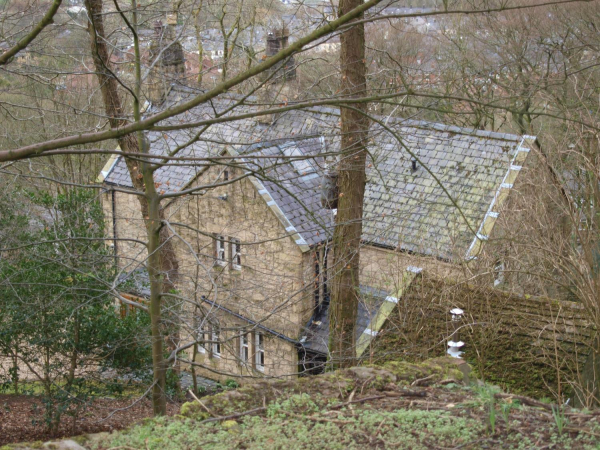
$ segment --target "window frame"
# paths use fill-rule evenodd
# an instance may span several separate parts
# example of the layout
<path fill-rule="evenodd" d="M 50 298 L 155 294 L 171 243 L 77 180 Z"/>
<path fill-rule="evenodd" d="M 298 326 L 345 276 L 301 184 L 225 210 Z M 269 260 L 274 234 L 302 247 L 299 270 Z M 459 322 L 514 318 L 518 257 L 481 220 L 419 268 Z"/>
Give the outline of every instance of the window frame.
<path fill-rule="evenodd" d="M 284 156 L 291 159 L 289 161 L 300 176 L 304 176 L 312 174 L 317 172 L 316 168 L 312 160 L 310 159 L 314 158 L 310 155 L 306 155 L 299 149 L 293 145 L 283 148 Z"/>
<path fill-rule="evenodd" d="M 218 327 L 213 327 L 211 330 L 211 352 L 212 356 L 216 358 L 221 358 L 221 350 L 220 331 Z"/>
<path fill-rule="evenodd" d="M 504 261 L 496 261 L 496 262 L 493 269 L 494 275 L 494 284 L 493 282 L 494 287 L 495 287 L 501 284 L 505 281 L 505 271 L 506 269 Z"/>
<path fill-rule="evenodd" d="M 240 239 L 230 237 L 230 250 L 231 268 L 235 270 L 242 270 L 241 247 L 241 243 Z"/>
<path fill-rule="evenodd" d="M 202 321 L 201 324 L 196 326 L 196 340 L 199 341 L 206 341 L 206 333 L 207 333 L 205 328 L 202 324 Z M 205 346 L 207 344 L 200 342 L 196 342 L 196 349 L 198 353 L 205 354 L 207 353 L 207 350 Z"/>
<path fill-rule="evenodd" d="M 255 368 L 259 371 L 264 372 L 265 368 L 265 353 L 264 342 L 265 344 L 264 334 L 261 332 L 254 332 L 254 344 L 255 348 L 254 357 Z"/>
<path fill-rule="evenodd" d="M 216 243 L 215 246 L 215 251 L 216 263 L 221 266 L 227 265 L 227 252 L 226 241 L 225 236 L 217 234 L 215 236 Z"/>
<path fill-rule="evenodd" d="M 250 343 L 249 334 L 242 331 L 241 330 L 239 339 L 240 343 L 239 352 L 239 356 L 241 365 L 248 365 L 250 361 L 251 357 L 250 348 Z"/>

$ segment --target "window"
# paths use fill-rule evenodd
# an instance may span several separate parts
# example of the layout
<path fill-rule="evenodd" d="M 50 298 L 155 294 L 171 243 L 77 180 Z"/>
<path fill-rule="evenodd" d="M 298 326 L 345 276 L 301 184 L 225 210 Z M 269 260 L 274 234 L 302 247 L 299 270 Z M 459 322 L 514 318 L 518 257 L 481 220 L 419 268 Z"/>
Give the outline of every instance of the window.
<path fill-rule="evenodd" d="M 240 337 L 240 356 L 241 364 L 245 365 L 246 364 L 248 363 L 250 354 L 249 351 L 249 345 L 248 334 L 243 334 L 245 333 L 241 332 Z"/>
<path fill-rule="evenodd" d="M 206 353 L 206 349 L 205 345 L 206 337 L 207 333 L 202 324 L 202 319 L 198 317 L 195 318 L 196 324 L 195 323 L 196 335 L 196 340 L 198 341 L 196 345 L 198 353 Z"/>
<path fill-rule="evenodd" d="M 128 316 L 137 316 L 138 309 L 135 305 L 130 303 L 126 303 L 117 297 L 115 300 L 115 306 L 119 313 L 122 319 Z M 123 298 L 136 303 L 145 303 L 144 299 L 128 294 L 122 293 L 121 295 Z"/>
<path fill-rule="evenodd" d="M 197 349 L 198 353 L 206 353 L 205 341 L 206 339 L 206 334 L 203 328 L 199 328 L 198 333 L 197 340 L 199 341 L 197 344 Z"/>
<path fill-rule="evenodd" d="M 500 284 L 504 282 L 504 276 L 505 266 L 503 262 L 498 260 L 495 264 L 494 269 L 494 286 L 498 286 Z"/>
<path fill-rule="evenodd" d="M 241 244 L 239 239 L 234 238 L 230 238 L 231 254 L 231 260 L 232 268 L 236 270 L 242 270 L 241 261 Z"/>
<path fill-rule="evenodd" d="M 228 181 L 229 179 L 229 172 L 228 170 L 224 170 L 223 175 L 223 179 L 224 181 Z"/>
<path fill-rule="evenodd" d="M 301 175 L 306 175 L 314 173 L 316 171 L 312 163 L 307 156 L 302 153 L 298 148 L 293 146 L 290 146 L 283 149 L 284 155 L 287 157 L 292 158 L 291 163 L 294 167 L 297 172 Z"/>
<path fill-rule="evenodd" d="M 214 341 L 211 343 L 212 349 L 212 355 L 215 357 L 220 357 L 221 355 L 220 333 L 220 332 L 217 328 L 213 328 L 212 333 L 212 339 L 210 340 Z"/>
<path fill-rule="evenodd" d="M 257 370 L 264 371 L 265 360 L 264 341 L 264 335 L 258 331 L 255 335 L 255 365 Z"/>
<path fill-rule="evenodd" d="M 225 236 L 217 235 L 216 238 L 216 260 L 217 264 L 222 265 L 226 265 L 227 262 L 226 259 Z"/>

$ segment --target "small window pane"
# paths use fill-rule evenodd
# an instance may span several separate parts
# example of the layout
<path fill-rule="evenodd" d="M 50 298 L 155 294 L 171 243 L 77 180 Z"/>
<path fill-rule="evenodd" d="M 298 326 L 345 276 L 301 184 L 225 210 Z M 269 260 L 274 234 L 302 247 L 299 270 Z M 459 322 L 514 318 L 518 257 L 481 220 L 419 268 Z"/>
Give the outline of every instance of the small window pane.
<path fill-rule="evenodd" d="M 225 240 L 224 236 L 219 235 L 218 237 L 217 235 L 217 263 L 222 264 L 226 263 L 226 255 L 225 244 Z"/>
<path fill-rule="evenodd" d="M 212 338 L 213 344 L 212 342 L 213 350 L 213 355 L 217 357 L 219 357 L 221 354 L 220 333 L 218 330 L 213 330 L 212 334 Z"/>
<path fill-rule="evenodd" d="M 249 359 L 249 348 L 248 335 L 246 334 L 241 334 L 240 337 L 240 358 L 242 363 L 247 363 Z"/>
<path fill-rule="evenodd" d="M 264 335 L 261 333 L 256 333 L 255 338 L 256 353 L 255 354 L 255 361 L 257 370 L 264 371 L 265 360 L 264 341 Z"/>
<path fill-rule="evenodd" d="M 241 270 L 241 244 L 239 239 L 235 239 L 233 238 L 231 239 L 232 251 L 232 265 L 234 269 Z"/>

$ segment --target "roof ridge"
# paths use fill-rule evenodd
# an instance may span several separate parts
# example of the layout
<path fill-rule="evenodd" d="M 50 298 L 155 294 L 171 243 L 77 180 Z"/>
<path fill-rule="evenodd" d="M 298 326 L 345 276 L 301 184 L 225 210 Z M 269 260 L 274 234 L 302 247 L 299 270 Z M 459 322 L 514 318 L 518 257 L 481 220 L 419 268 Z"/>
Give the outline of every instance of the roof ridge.
<path fill-rule="evenodd" d="M 403 126 L 426 129 L 432 129 L 439 131 L 501 140 L 518 141 L 524 136 L 516 134 L 476 129 L 471 127 L 460 127 L 456 125 L 450 125 L 439 122 L 428 121 L 420 119 L 414 119 L 395 117 L 388 119 L 388 116 L 378 115 L 374 115 L 375 118 L 391 120 Z M 340 113 L 340 107 L 325 105 L 309 105 L 302 108 L 289 110 L 289 112 L 306 110 L 310 112 L 310 108 L 315 108 L 319 110 L 314 112 L 321 112 Z M 258 96 L 245 96 L 238 94 L 228 92 L 210 101 L 217 102 L 222 99 L 225 100 L 237 100 L 241 99 L 252 100 L 257 100 Z M 287 106 L 293 106 L 297 104 L 301 104 L 301 102 L 288 101 Z M 256 106 L 250 102 L 239 106 Z"/>

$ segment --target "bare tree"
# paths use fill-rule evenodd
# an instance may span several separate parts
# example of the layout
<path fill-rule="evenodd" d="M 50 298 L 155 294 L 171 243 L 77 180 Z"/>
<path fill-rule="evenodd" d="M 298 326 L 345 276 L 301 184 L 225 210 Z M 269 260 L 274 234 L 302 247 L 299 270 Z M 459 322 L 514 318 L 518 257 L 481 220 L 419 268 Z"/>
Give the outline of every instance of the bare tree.
<path fill-rule="evenodd" d="M 380 2 L 374 0 L 364 3 L 353 1 L 342 2 L 338 18 L 300 36 L 273 56 L 258 62 L 251 58 L 223 75 L 222 80 L 214 89 L 199 91 L 193 86 L 183 86 L 186 95 L 176 101 L 144 106 L 143 83 L 148 75 L 143 72 L 144 44 L 138 19 L 140 7 L 134 2 L 127 6 L 118 3 L 110 14 L 106 14 L 102 0 L 86 0 L 89 17 L 88 29 L 94 70 L 105 106 L 88 114 L 98 119 L 85 128 L 74 127 L 43 139 L 5 145 L 0 151 L 0 161 L 11 164 L 15 161 L 42 156 L 56 157 L 115 153 L 125 158 L 131 188 L 117 187 L 112 191 L 136 196 L 146 234 L 141 238 L 112 236 L 117 246 L 135 240 L 146 248 L 147 257 L 141 258 L 147 267 L 150 281 L 149 305 L 154 356 L 154 410 L 157 415 L 165 412 L 165 372 L 167 365 L 176 364 L 192 347 L 194 354 L 187 364 L 203 366 L 195 360 L 200 344 L 207 351 L 227 346 L 232 354 L 239 355 L 240 331 L 248 331 L 248 326 L 235 325 L 227 329 L 197 332 L 199 327 L 178 319 L 177 310 L 186 304 L 209 320 L 218 307 L 205 302 L 201 296 L 174 291 L 181 270 L 173 246 L 189 247 L 190 236 L 206 236 L 198 213 L 199 226 L 175 225 L 165 211 L 182 197 L 226 201 L 219 190 L 251 177 L 272 182 L 265 174 L 269 169 L 242 155 L 213 153 L 197 156 L 185 151 L 198 142 L 220 148 L 269 141 L 268 126 L 257 126 L 254 134 L 229 140 L 205 132 L 216 125 L 240 123 L 249 118 L 262 117 L 267 122 L 290 110 L 328 105 L 341 108 L 341 152 L 332 152 L 331 157 L 339 156 L 339 201 L 334 238 L 333 290 L 331 347 L 334 365 L 350 365 L 354 360 L 355 322 L 359 280 L 359 254 L 362 224 L 362 207 L 365 185 L 365 167 L 369 162 L 366 147 L 368 124 L 368 104 L 378 103 L 392 118 L 415 99 L 421 100 L 409 111 L 433 110 L 450 115 L 454 110 L 439 105 L 453 103 L 463 110 L 483 103 L 487 111 L 520 111 L 511 101 L 497 103 L 494 98 L 477 98 L 456 91 L 424 92 L 403 81 L 401 67 L 394 67 L 394 85 L 368 95 L 366 82 L 364 22 L 384 20 L 378 16 L 364 18 L 363 13 Z M 336 95 L 336 81 L 332 81 L 329 98 L 318 94 L 319 80 L 307 85 L 316 89 L 300 93 L 305 100 L 295 103 L 288 97 L 276 97 L 266 104 L 248 98 L 268 86 L 285 62 L 320 39 L 340 31 L 342 44 L 340 90 Z M 157 174 L 165 168 L 179 164 L 207 168 L 211 178 L 175 192 L 158 183 Z M 195 266 L 211 288 L 203 290 L 216 298 L 220 279 L 203 265 L 212 248 L 198 245 L 189 252 Z M 251 331 L 260 330 L 268 319 L 285 320 L 281 311 L 297 299 L 291 295 L 266 314 L 256 318 Z M 225 236 L 218 241 L 217 255 L 226 249 L 249 248 L 261 239 L 251 237 L 246 240 Z M 174 29 L 169 42 L 153 57 L 148 72 L 159 66 L 165 53 L 178 47 L 183 32 Z M 112 47 L 113 37 L 121 33 L 133 43 L 120 61 L 116 56 L 118 46 Z M 242 19 L 238 13 L 229 29 L 223 21 L 224 40 L 238 36 Z M 157 157 L 147 143 L 144 134 L 153 134 L 153 146 L 168 141 L 168 151 Z M 230 298 L 243 297 L 232 276 Z M 305 155 L 285 155 L 286 162 L 311 159 Z M 184 130 L 190 132 L 178 141 L 168 134 Z M 477 119 L 477 125 L 496 127 L 496 122 Z M 241 89 L 241 97 L 227 95 L 233 89 Z M 456 12 L 467 15 L 481 10 L 469 9 Z M 193 108 L 206 107 L 202 115 L 196 115 Z M 511 86 L 506 86 L 507 95 L 515 97 Z M 115 140 L 119 145 L 119 151 L 109 148 Z M 299 284 L 298 293 L 306 290 L 306 284 Z M 264 286 L 254 285 L 254 291 L 266 290 Z M 536 110 L 532 117 L 543 116 L 543 111 Z M 185 342 L 177 337 L 178 332 L 187 336 Z M 109 17 L 118 25 L 106 26 Z M 506 8 L 486 8 L 487 13 Z M 225 62 L 234 54 L 226 50 Z M 165 337 L 170 354 L 165 357 Z M 179 80 L 170 79 L 167 83 L 182 84 Z M 268 166 L 276 169 L 279 163 L 275 161 Z M 199 287 L 194 287 L 191 294 L 199 294 Z M 124 69 L 129 64 L 133 77 Z M 108 148 L 95 148 L 98 142 Z M 374 118 L 384 125 L 388 122 Z"/>
<path fill-rule="evenodd" d="M 363 203 L 366 180 L 366 165 L 367 157 L 366 144 L 369 124 L 368 119 L 364 113 L 367 109 L 367 103 L 358 103 L 341 109 L 341 147 L 337 181 L 339 196 L 333 240 L 334 256 L 334 266 L 338 268 L 332 283 L 332 299 L 330 309 L 330 347 L 333 367 L 347 367 L 354 364 L 355 358 L 356 323 L 360 282 L 359 278 L 360 254 L 359 250 L 361 241 Z M 358 98 L 366 96 L 366 69 L 364 24 L 359 24 L 341 33 L 340 65 L 341 69 L 341 94 L 343 98 Z M 339 4 L 339 15 L 341 16 L 361 5 L 360 1 L 343 1 Z M 361 20 L 362 15 L 356 19 Z"/>

